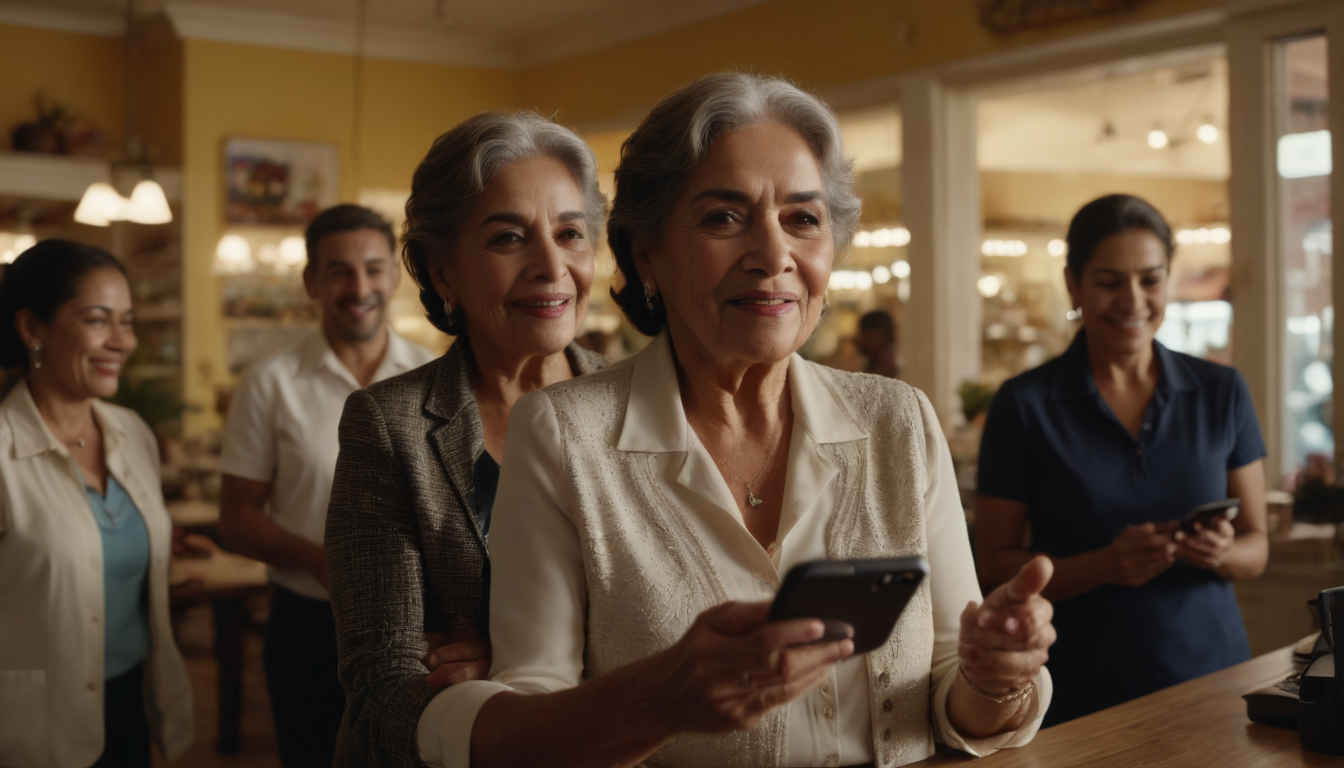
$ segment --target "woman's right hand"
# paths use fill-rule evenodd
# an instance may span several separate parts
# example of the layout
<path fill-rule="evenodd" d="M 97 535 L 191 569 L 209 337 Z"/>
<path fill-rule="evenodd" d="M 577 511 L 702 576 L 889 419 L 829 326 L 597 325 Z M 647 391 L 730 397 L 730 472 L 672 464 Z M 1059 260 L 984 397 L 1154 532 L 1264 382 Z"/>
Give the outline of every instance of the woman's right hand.
<path fill-rule="evenodd" d="M 1172 566 L 1177 561 L 1178 547 L 1172 536 L 1180 524 L 1179 520 L 1159 523 L 1126 526 L 1107 548 L 1111 558 L 1111 582 L 1123 586 L 1141 586 Z"/>
<path fill-rule="evenodd" d="M 657 715 L 672 732 L 721 732 L 750 729 L 769 709 L 793 700 L 818 684 L 834 664 L 853 655 L 853 642 L 849 639 L 814 644 L 826 631 L 821 620 L 808 619 L 768 622 L 770 602 L 727 602 L 703 612 L 677 644 L 655 657 L 652 693 Z"/>

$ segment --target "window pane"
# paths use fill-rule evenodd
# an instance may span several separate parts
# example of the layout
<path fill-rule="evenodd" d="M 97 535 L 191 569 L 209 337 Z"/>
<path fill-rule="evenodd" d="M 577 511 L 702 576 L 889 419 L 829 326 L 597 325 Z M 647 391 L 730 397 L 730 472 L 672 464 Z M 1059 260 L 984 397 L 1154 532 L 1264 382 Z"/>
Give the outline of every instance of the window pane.
<path fill-rule="evenodd" d="M 1284 348 L 1285 398 L 1282 471 L 1287 475 L 1313 461 L 1327 466 L 1335 460 L 1331 410 L 1332 404 L 1333 311 L 1332 300 L 1330 189 L 1331 162 L 1328 111 L 1327 44 L 1323 34 L 1278 43 L 1278 116 L 1277 162 L 1280 186 L 1282 249 L 1284 268 L 1284 313 L 1287 325 Z"/>

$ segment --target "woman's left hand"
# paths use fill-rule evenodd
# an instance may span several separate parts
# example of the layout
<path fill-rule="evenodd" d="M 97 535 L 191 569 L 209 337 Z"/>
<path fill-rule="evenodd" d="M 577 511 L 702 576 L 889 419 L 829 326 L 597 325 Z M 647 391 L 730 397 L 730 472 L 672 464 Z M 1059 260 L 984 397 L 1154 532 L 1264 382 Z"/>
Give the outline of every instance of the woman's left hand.
<path fill-rule="evenodd" d="M 1022 567 L 1013 579 L 994 590 L 981 604 L 969 603 L 962 615 L 958 650 L 961 666 L 969 680 L 983 691 L 995 695 L 1009 693 L 1028 684 L 1048 659 L 1048 648 L 1055 642 L 1056 633 L 1052 623 L 1053 605 L 1040 594 L 1053 574 L 1053 563 L 1046 556 L 1037 556 Z"/>
<path fill-rule="evenodd" d="M 1194 533 L 1178 531 L 1173 535 L 1178 547 L 1178 557 L 1187 564 L 1201 569 L 1214 570 L 1222 566 L 1229 556 L 1236 535 L 1233 525 L 1226 518 L 1220 518 L 1209 526 L 1196 523 Z"/>

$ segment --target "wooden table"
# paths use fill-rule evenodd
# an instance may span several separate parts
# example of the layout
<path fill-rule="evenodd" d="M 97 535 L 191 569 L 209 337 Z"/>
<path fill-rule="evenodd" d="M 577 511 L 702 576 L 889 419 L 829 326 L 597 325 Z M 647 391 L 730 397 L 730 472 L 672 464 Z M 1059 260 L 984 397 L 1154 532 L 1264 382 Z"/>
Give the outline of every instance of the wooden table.
<path fill-rule="evenodd" d="M 177 584 L 193 579 L 200 579 L 203 585 L 193 598 L 211 600 L 214 629 L 214 649 L 218 671 L 218 739 L 215 749 L 222 753 L 237 752 L 240 746 L 241 729 L 243 658 L 242 641 L 248 618 L 246 601 L 250 597 L 267 593 L 269 589 L 265 565 L 240 555 L 220 550 L 205 558 L 174 557 L 171 562 L 171 583 Z"/>
<path fill-rule="evenodd" d="M 1297 732 L 1249 722 L 1242 694 L 1268 686 L 1284 679 L 1291 671 L 1291 645 L 1220 671 L 1040 732 L 1031 743 L 1023 747 L 1003 750 L 984 758 L 970 758 L 959 752 L 946 752 L 917 764 L 923 766 L 958 765 L 974 761 L 976 768 L 1061 768 L 1067 766 L 1137 767 L 1160 766 L 1173 768 L 1195 766 L 1270 768 L 1281 766 L 1343 766 L 1344 758 L 1315 753 L 1302 746 Z"/>

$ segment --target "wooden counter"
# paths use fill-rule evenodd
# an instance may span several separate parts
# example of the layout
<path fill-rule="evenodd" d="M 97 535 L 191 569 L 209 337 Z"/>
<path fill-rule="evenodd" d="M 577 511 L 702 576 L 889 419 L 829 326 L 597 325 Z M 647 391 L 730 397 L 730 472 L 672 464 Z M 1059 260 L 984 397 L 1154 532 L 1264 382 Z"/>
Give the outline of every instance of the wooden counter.
<path fill-rule="evenodd" d="M 1242 766 L 1261 768 L 1344 765 L 1344 758 L 1314 753 L 1302 747 L 1297 732 L 1249 722 L 1242 694 L 1274 684 L 1291 672 L 1291 645 L 1235 666 L 1037 733 L 1032 743 L 1020 748 L 1003 750 L 984 758 L 971 758 L 957 752 L 944 753 L 917 764 L 921 766 L 957 765 L 973 762 L 977 768 L 1061 768 L 1065 766 L 1133 767 Z"/>

